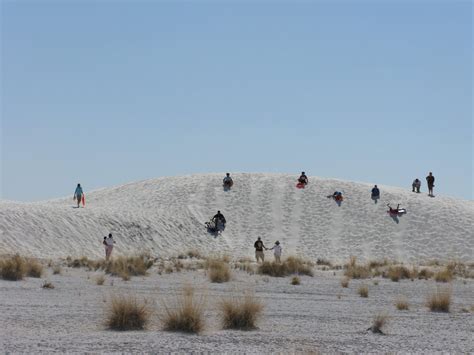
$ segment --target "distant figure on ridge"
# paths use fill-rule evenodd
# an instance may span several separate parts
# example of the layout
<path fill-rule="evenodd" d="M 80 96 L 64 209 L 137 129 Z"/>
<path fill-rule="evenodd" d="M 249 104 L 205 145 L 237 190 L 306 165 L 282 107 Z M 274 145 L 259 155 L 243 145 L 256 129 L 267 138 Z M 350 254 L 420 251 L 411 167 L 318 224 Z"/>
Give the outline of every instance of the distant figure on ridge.
<path fill-rule="evenodd" d="M 332 195 L 328 195 L 327 198 L 331 198 L 335 200 L 339 207 L 340 205 L 341 207 L 342 200 L 343 202 L 343 197 L 342 192 L 338 191 L 335 191 Z"/>
<path fill-rule="evenodd" d="M 233 186 L 233 181 L 231 177 L 230 178 L 230 173 L 226 173 L 226 177 L 223 180 L 223 185 L 224 189 L 228 190 L 229 189 Z"/>
<path fill-rule="evenodd" d="M 73 199 L 76 200 L 77 200 L 77 208 L 79 208 L 80 206 L 81 201 L 84 207 L 85 203 L 85 198 L 81 185 L 78 183 L 75 191 Z"/>
<path fill-rule="evenodd" d="M 270 250 L 274 250 L 274 255 L 276 264 L 277 263 L 281 263 L 281 260 L 280 260 L 282 252 L 282 248 L 279 241 L 276 241 L 275 244 Z"/>
<path fill-rule="evenodd" d="M 256 242 L 254 243 L 254 247 L 256 251 L 255 253 L 257 264 L 259 261 L 260 258 L 263 264 L 264 261 L 264 254 L 263 249 L 267 250 L 267 249 L 262 242 L 260 237 L 258 237 Z"/>
<path fill-rule="evenodd" d="M 374 199 L 374 201 L 376 205 L 377 201 L 380 197 L 380 191 L 377 186 L 376 184 L 373 189 L 371 191 L 371 197 L 373 201 Z"/>
<path fill-rule="evenodd" d="M 303 171 L 298 179 L 298 182 L 296 186 L 299 188 L 303 188 L 307 185 L 309 181 L 308 182 L 308 177 L 306 176 L 304 171 Z"/>
<path fill-rule="evenodd" d="M 432 172 L 430 172 L 428 176 L 426 178 L 427 183 L 428 187 L 428 194 L 430 197 L 434 197 L 433 193 L 433 189 L 435 180 L 435 178 L 432 174 Z"/>
<path fill-rule="evenodd" d="M 105 245 L 106 253 L 106 260 L 109 260 L 111 256 L 115 242 L 111 233 L 110 232 L 107 238 L 104 237 L 103 245 L 104 244 Z"/>
<path fill-rule="evenodd" d="M 417 178 L 413 181 L 412 186 L 412 192 L 415 192 L 415 188 L 416 189 L 416 193 L 420 193 L 421 183 L 421 181 Z"/>

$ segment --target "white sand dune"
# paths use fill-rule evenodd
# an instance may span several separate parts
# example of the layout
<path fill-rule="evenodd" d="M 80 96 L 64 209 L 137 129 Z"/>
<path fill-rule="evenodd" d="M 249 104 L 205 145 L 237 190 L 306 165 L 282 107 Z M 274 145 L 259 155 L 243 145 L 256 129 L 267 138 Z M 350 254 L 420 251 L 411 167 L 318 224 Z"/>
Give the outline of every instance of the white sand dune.
<path fill-rule="evenodd" d="M 472 261 L 474 241 L 473 230 L 474 202 L 438 196 L 430 199 L 425 193 L 416 194 L 407 189 L 379 185 L 382 199 L 376 205 L 370 198 L 371 184 L 357 183 L 339 180 L 310 177 L 310 185 L 304 190 L 295 189 L 296 176 L 285 174 L 242 174 L 233 174 L 235 184 L 231 191 L 222 191 L 222 173 L 153 179 L 86 193 L 87 203 L 85 208 L 75 208 L 71 197 L 36 203 L 24 203 L 0 201 L 0 254 L 19 253 L 23 255 L 45 258 L 76 256 L 100 257 L 103 252 L 101 242 L 104 235 L 112 231 L 117 243 L 115 253 L 127 254 L 148 251 L 157 256 L 175 255 L 190 249 L 197 249 L 204 253 L 224 252 L 237 256 L 249 256 L 253 254 L 253 243 L 258 236 L 270 247 L 276 239 L 281 241 L 285 255 L 296 254 L 308 257 L 341 260 L 353 255 L 366 259 L 391 258 L 401 261 L 413 262 L 431 259 Z M 220 209 L 228 221 L 226 230 L 218 238 L 208 234 L 203 224 Z M 409 211 L 396 222 L 386 212 L 386 203 L 400 204 Z M 325 197 L 336 190 L 343 191 L 345 198 L 341 206 Z"/>

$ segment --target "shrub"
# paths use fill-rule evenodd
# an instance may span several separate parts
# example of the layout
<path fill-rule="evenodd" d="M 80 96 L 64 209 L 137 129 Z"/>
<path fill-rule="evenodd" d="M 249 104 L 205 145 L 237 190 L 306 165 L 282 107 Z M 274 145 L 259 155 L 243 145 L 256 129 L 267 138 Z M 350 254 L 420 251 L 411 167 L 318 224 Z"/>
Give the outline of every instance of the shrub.
<path fill-rule="evenodd" d="M 103 285 L 105 281 L 105 277 L 104 275 L 101 275 L 97 276 L 95 280 L 97 285 Z"/>
<path fill-rule="evenodd" d="M 204 327 L 204 299 L 199 299 L 195 296 L 193 288 L 185 288 L 183 294 L 177 297 L 173 308 L 171 307 L 164 302 L 163 303 L 164 314 L 161 317 L 161 321 L 163 325 L 163 329 L 169 331 L 180 331 L 190 333 L 199 333 Z"/>
<path fill-rule="evenodd" d="M 400 297 L 395 301 L 395 305 L 398 310 L 408 310 L 409 308 L 409 304 L 406 298 L 404 297 Z"/>
<path fill-rule="evenodd" d="M 440 271 L 436 273 L 434 277 L 436 282 L 448 282 L 452 281 L 453 277 L 453 273 L 451 269 L 447 267 L 445 269 Z"/>
<path fill-rule="evenodd" d="M 113 297 L 109 307 L 107 310 L 106 320 L 106 324 L 109 329 L 122 331 L 131 330 L 141 330 L 145 328 L 149 321 L 151 311 L 146 303 L 147 302 L 138 302 L 136 298 L 129 297 L 127 298 L 123 297 Z"/>
<path fill-rule="evenodd" d="M 55 275 L 63 273 L 62 272 L 62 270 L 60 266 L 59 265 L 55 265 L 57 266 L 54 266 L 53 270 L 53 274 Z"/>
<path fill-rule="evenodd" d="M 398 282 L 401 279 L 410 279 L 411 277 L 411 273 L 409 269 L 403 266 L 395 266 L 393 267 L 389 267 L 387 274 L 385 276 L 389 278 L 394 282 Z"/>
<path fill-rule="evenodd" d="M 54 289 L 55 287 L 51 282 L 47 281 L 45 281 L 42 286 L 42 288 L 50 289 Z"/>
<path fill-rule="evenodd" d="M 105 272 L 112 275 L 122 277 L 122 279 L 130 279 L 130 275 L 131 276 L 147 275 L 147 271 L 153 264 L 153 260 L 149 256 L 145 254 L 140 254 L 142 255 L 128 257 L 120 256 L 106 262 L 105 267 Z"/>
<path fill-rule="evenodd" d="M 349 284 L 350 278 L 346 277 L 345 276 L 342 280 L 341 278 L 341 285 L 343 288 L 347 288 Z"/>
<path fill-rule="evenodd" d="M 35 260 L 33 260 L 31 259 L 27 261 L 27 268 L 28 268 L 27 272 L 27 276 L 35 278 L 40 278 L 43 273 L 43 267 L 40 263 Z"/>
<path fill-rule="evenodd" d="M 386 325 L 388 318 L 389 317 L 385 314 L 378 314 L 374 317 L 372 325 L 368 330 L 371 330 L 373 333 L 384 334 L 382 330 L 382 328 Z"/>
<path fill-rule="evenodd" d="M 14 256 L 2 261 L 0 264 L 0 271 L 2 279 L 13 281 L 22 280 L 25 276 L 28 269 L 26 262 L 23 258 L 18 255 Z"/>
<path fill-rule="evenodd" d="M 450 289 L 446 289 L 442 290 L 438 289 L 427 297 L 427 305 L 430 310 L 434 312 L 450 312 L 451 297 L 452 293 Z"/>
<path fill-rule="evenodd" d="M 422 269 L 418 272 L 418 279 L 424 279 L 426 280 L 432 278 L 434 274 L 432 271 L 426 268 Z"/>
<path fill-rule="evenodd" d="M 199 251 L 195 250 L 190 250 L 187 252 L 187 256 L 190 258 L 192 258 L 201 259 L 202 257 Z"/>
<path fill-rule="evenodd" d="M 359 265 L 358 266 L 356 257 L 352 256 L 351 255 L 349 262 L 345 266 L 345 268 L 344 275 L 350 278 L 355 279 L 362 279 L 369 278 L 371 275 L 371 271 L 369 267 L 364 265 Z"/>
<path fill-rule="evenodd" d="M 369 290 L 367 285 L 363 284 L 358 289 L 358 293 L 360 296 L 361 297 L 367 298 L 369 293 Z"/>
<path fill-rule="evenodd" d="M 288 276 L 292 274 L 304 275 L 313 276 L 313 272 L 310 264 L 302 259 L 295 257 L 288 257 L 283 263 L 265 262 L 259 265 L 258 269 L 258 273 L 267 275 L 275 277 L 281 277 Z"/>
<path fill-rule="evenodd" d="M 298 276 L 294 276 L 292 279 L 291 284 L 294 285 L 300 285 L 300 278 Z"/>
<path fill-rule="evenodd" d="M 218 283 L 228 282 L 230 280 L 231 274 L 229 265 L 222 260 L 218 259 L 208 260 L 209 276 L 211 282 Z"/>
<path fill-rule="evenodd" d="M 246 295 L 242 298 L 233 298 L 221 301 L 219 307 L 221 314 L 221 322 L 223 329 L 228 329 L 251 330 L 256 328 L 256 323 L 263 310 L 263 305 L 252 295 Z"/>

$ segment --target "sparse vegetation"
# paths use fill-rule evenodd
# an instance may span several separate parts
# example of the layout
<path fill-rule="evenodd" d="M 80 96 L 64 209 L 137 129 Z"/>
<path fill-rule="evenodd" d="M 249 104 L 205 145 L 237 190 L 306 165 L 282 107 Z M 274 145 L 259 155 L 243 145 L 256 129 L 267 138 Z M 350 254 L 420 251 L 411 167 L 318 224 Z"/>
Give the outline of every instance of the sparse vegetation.
<path fill-rule="evenodd" d="M 404 297 L 400 297 L 395 301 L 395 305 L 398 310 L 408 310 L 409 308 L 409 304 L 406 298 Z"/>
<path fill-rule="evenodd" d="M 285 260 L 281 263 L 269 262 L 265 262 L 259 265 L 258 269 L 258 273 L 267 275 L 275 277 L 281 277 L 288 276 L 292 274 L 313 276 L 312 267 L 310 263 L 299 258 L 290 256 Z"/>
<path fill-rule="evenodd" d="M 22 280 L 26 275 L 27 269 L 28 271 L 26 260 L 19 256 L 20 255 L 15 255 L 15 256 L 8 258 L 4 260 L 0 261 L 0 272 L 2 279 L 6 280 L 15 281 Z"/>
<path fill-rule="evenodd" d="M 30 260 L 27 260 L 27 276 L 35 278 L 39 278 L 42 276 L 43 272 L 43 265 L 38 262 L 38 261 L 32 259 L 28 259 Z"/>
<path fill-rule="evenodd" d="M 369 330 L 376 334 L 382 334 L 383 336 L 384 332 L 382 330 L 382 328 L 386 325 L 388 318 L 389 317 L 385 314 L 378 314 L 374 317 L 372 325 L 369 329 L 366 330 Z"/>
<path fill-rule="evenodd" d="M 344 275 L 350 278 L 355 279 L 362 279 L 369 278 L 371 275 L 371 270 L 368 266 L 364 265 L 361 265 L 357 264 L 357 259 L 355 256 L 351 256 L 349 261 L 345 266 L 345 268 Z"/>
<path fill-rule="evenodd" d="M 114 276 L 119 276 L 125 280 L 129 280 L 131 275 L 132 276 L 146 275 L 148 270 L 153 264 L 153 260 L 146 254 L 140 254 L 142 255 L 126 257 L 122 256 L 117 257 L 112 260 L 108 261 L 105 265 L 104 270 L 105 272 Z"/>
<path fill-rule="evenodd" d="M 105 281 L 105 277 L 104 275 L 100 275 L 96 277 L 95 281 L 97 285 L 103 285 Z"/>
<path fill-rule="evenodd" d="M 346 277 L 344 277 L 343 279 L 342 277 L 340 284 L 341 282 L 341 286 L 344 288 L 347 288 L 349 284 L 350 278 Z"/>
<path fill-rule="evenodd" d="M 122 331 L 131 330 L 141 330 L 145 328 L 149 321 L 151 313 L 149 306 L 144 302 L 140 302 L 135 298 L 121 296 L 123 297 L 116 297 L 112 298 L 109 308 L 107 310 L 106 324 L 109 329 Z"/>
<path fill-rule="evenodd" d="M 447 267 L 446 268 L 442 270 L 437 272 L 434 277 L 436 282 L 448 282 L 452 281 L 453 277 L 453 273 L 451 268 Z"/>
<path fill-rule="evenodd" d="M 207 262 L 209 273 L 209 278 L 211 282 L 218 283 L 228 282 L 231 277 L 231 273 L 229 265 L 222 259 L 209 259 Z"/>
<path fill-rule="evenodd" d="M 433 277 L 434 274 L 430 269 L 424 268 L 418 272 L 418 279 L 423 279 L 427 280 Z"/>
<path fill-rule="evenodd" d="M 362 284 L 358 289 L 358 295 L 359 293 L 360 297 L 367 298 L 369 293 L 369 289 L 367 285 L 366 284 Z"/>
<path fill-rule="evenodd" d="M 404 266 L 390 266 L 387 272 L 384 276 L 390 278 L 393 282 L 397 282 L 401 279 L 410 279 L 411 277 L 411 273 L 409 269 Z"/>
<path fill-rule="evenodd" d="M 450 312 L 450 309 L 452 293 L 451 289 L 448 288 L 444 289 L 438 289 L 427 297 L 427 305 L 430 310 L 434 312 Z"/>
<path fill-rule="evenodd" d="M 253 295 L 248 294 L 241 298 L 232 298 L 221 301 L 219 305 L 221 316 L 221 321 L 223 329 L 228 329 L 251 330 L 256 328 L 256 323 L 263 310 L 263 304 L 258 301 Z"/>
<path fill-rule="evenodd" d="M 204 300 L 196 297 L 194 293 L 194 289 L 190 287 L 186 287 L 182 295 L 176 297 L 175 303 L 171 308 L 165 301 L 163 304 L 164 314 L 160 317 L 164 330 L 171 331 L 178 331 L 190 333 L 198 333 L 204 329 Z"/>
<path fill-rule="evenodd" d="M 42 288 L 49 289 L 53 289 L 56 287 L 49 281 L 45 281 L 42 286 Z"/>
<path fill-rule="evenodd" d="M 53 268 L 53 273 L 54 275 L 58 275 L 62 273 L 62 270 L 60 265 L 55 265 Z"/>
<path fill-rule="evenodd" d="M 292 285 L 300 285 L 301 281 L 300 283 L 300 278 L 297 276 L 293 276 L 291 282 Z"/>

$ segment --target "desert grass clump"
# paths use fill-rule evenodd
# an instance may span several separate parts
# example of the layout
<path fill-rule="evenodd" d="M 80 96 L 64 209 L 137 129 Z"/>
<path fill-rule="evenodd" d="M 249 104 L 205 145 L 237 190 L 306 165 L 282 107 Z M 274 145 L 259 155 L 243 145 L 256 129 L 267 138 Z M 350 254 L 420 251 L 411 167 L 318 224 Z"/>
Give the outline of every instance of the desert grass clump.
<path fill-rule="evenodd" d="M 301 281 L 300 283 L 300 278 L 297 276 L 293 276 L 291 282 L 292 285 L 300 285 Z"/>
<path fill-rule="evenodd" d="M 146 302 L 139 302 L 136 298 L 120 296 L 121 297 L 113 297 L 107 310 L 106 317 L 106 325 L 109 329 L 122 331 L 133 330 L 141 330 L 145 329 L 150 319 L 151 311 Z"/>
<path fill-rule="evenodd" d="M 453 277 L 453 270 L 448 267 L 446 267 L 446 268 L 437 272 L 434 276 L 436 282 L 448 282 L 452 281 Z"/>
<path fill-rule="evenodd" d="M 216 283 L 221 283 L 228 282 L 231 277 L 231 273 L 229 265 L 224 260 L 220 259 L 212 259 L 207 262 L 209 273 L 209 278 L 211 282 Z"/>
<path fill-rule="evenodd" d="M 283 277 L 288 276 L 292 274 L 313 276 L 313 273 L 311 264 L 299 258 L 290 256 L 283 263 L 269 262 L 265 262 L 259 265 L 258 269 L 258 273 L 275 277 Z"/>
<path fill-rule="evenodd" d="M 422 279 L 427 280 L 432 278 L 434 274 L 431 270 L 427 268 L 422 268 L 418 273 L 418 279 Z"/>
<path fill-rule="evenodd" d="M 451 289 L 447 288 L 442 290 L 438 289 L 429 295 L 427 299 L 427 305 L 429 309 L 433 312 L 450 312 L 450 309 L 452 293 Z"/>
<path fill-rule="evenodd" d="M 359 293 L 360 297 L 367 298 L 369 293 L 369 289 L 367 285 L 366 284 L 362 284 L 358 289 L 358 295 Z"/>
<path fill-rule="evenodd" d="M 350 278 L 355 279 L 362 279 L 369 278 L 371 275 L 371 270 L 368 266 L 364 265 L 361 265 L 357 264 L 357 259 L 355 256 L 351 256 L 349 261 L 345 266 L 345 268 L 344 275 Z"/>
<path fill-rule="evenodd" d="M 400 297 L 396 299 L 395 304 L 396 308 L 399 310 L 407 310 L 409 309 L 409 305 L 408 300 L 404 297 Z"/>
<path fill-rule="evenodd" d="M 174 331 L 190 333 L 198 333 L 202 331 L 204 327 L 204 298 L 199 299 L 195 296 L 194 289 L 190 287 L 186 287 L 182 295 L 176 297 L 175 303 L 172 307 L 164 301 L 163 304 L 164 313 L 160 318 L 163 325 L 163 329 L 167 331 Z"/>
<path fill-rule="evenodd" d="M 49 281 L 45 281 L 42 286 L 42 288 L 49 289 L 53 289 L 56 287 Z"/>
<path fill-rule="evenodd" d="M 62 272 L 61 266 L 59 265 L 55 265 L 53 268 L 53 274 L 56 275 L 60 275 Z"/>
<path fill-rule="evenodd" d="M 263 311 L 263 304 L 256 299 L 253 295 L 248 294 L 241 298 L 234 297 L 227 299 L 221 301 L 219 305 L 222 328 L 226 329 L 251 330 L 256 329 L 256 323 Z"/>
<path fill-rule="evenodd" d="M 105 277 L 104 275 L 100 275 L 96 277 L 95 282 L 98 285 L 103 285 L 105 281 Z"/>
<path fill-rule="evenodd" d="M 384 333 L 382 330 L 382 328 L 386 325 L 388 320 L 388 316 L 385 314 L 377 314 L 374 318 L 372 324 L 372 326 L 366 330 L 369 330 L 376 334 L 380 334 L 384 335 Z"/>
<path fill-rule="evenodd" d="M 348 288 L 349 283 L 350 279 L 351 278 L 345 277 L 341 279 L 341 283 L 340 281 L 342 287 L 344 288 Z"/>
<path fill-rule="evenodd" d="M 43 272 L 43 265 L 38 262 L 38 261 L 32 259 L 28 259 L 30 260 L 27 260 L 27 275 L 28 277 L 39 278 L 42 276 Z"/>
<path fill-rule="evenodd" d="M 8 258 L 4 260 L 0 261 L 0 274 L 2 279 L 11 281 L 15 281 L 22 280 L 26 275 L 28 269 L 27 264 L 24 258 L 20 257 L 19 255 L 15 255 L 15 256 Z"/>
<path fill-rule="evenodd" d="M 104 270 L 105 272 L 114 276 L 120 276 L 123 280 L 128 279 L 132 276 L 139 276 L 146 275 L 149 268 L 153 265 L 154 261 L 146 254 L 140 254 L 142 255 L 128 257 L 120 256 L 108 261 L 105 265 Z"/>
<path fill-rule="evenodd" d="M 401 279 L 410 279 L 411 277 L 411 273 L 409 269 L 404 266 L 392 266 L 394 267 L 390 267 L 385 275 L 385 276 L 389 278 L 394 282 L 398 282 Z"/>

